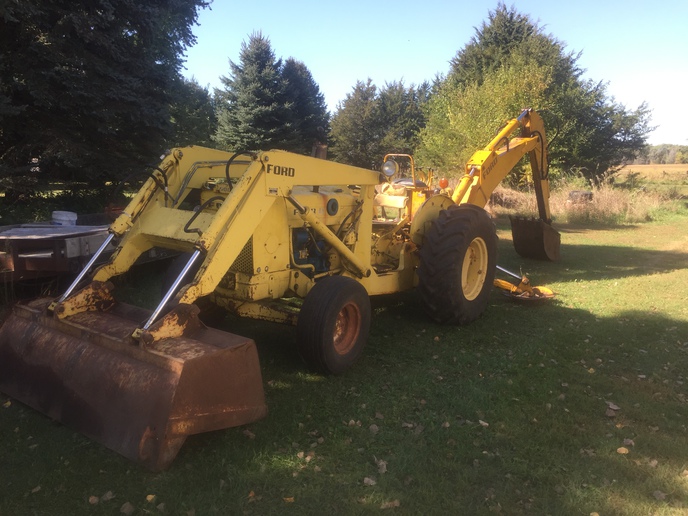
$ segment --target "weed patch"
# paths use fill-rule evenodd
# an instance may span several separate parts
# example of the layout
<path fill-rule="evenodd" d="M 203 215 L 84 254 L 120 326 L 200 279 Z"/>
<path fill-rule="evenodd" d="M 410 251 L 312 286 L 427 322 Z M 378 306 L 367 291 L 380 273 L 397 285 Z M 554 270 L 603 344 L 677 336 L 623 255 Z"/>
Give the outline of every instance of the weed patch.
<path fill-rule="evenodd" d="M 654 188 L 646 187 L 646 180 L 637 178 L 633 180 L 617 180 L 617 176 L 610 176 L 599 184 L 587 185 L 576 179 L 561 180 L 551 194 L 550 207 L 552 218 L 559 223 L 587 225 L 614 225 L 633 224 L 663 219 L 685 209 L 685 200 L 688 196 L 688 190 L 684 193 L 672 183 L 662 182 L 651 183 Z M 499 215 L 514 213 L 532 215 L 537 213 L 536 195 L 534 191 L 516 191 L 499 186 L 494 192 L 491 205 L 493 212 Z"/>

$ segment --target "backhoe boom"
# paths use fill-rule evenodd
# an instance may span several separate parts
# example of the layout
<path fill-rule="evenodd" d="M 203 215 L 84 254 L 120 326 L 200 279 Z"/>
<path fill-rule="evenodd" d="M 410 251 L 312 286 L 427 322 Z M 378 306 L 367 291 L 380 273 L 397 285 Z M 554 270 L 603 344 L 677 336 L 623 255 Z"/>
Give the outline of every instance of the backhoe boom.
<path fill-rule="evenodd" d="M 466 172 L 451 197 L 458 204 L 469 203 L 480 207 L 484 207 L 497 186 L 501 183 L 523 157 L 528 154 L 537 196 L 540 218 L 550 223 L 547 151 L 543 121 L 537 113 L 529 109 L 523 111 L 518 117 L 510 121 L 484 149 L 476 151 L 466 164 Z M 523 130 L 520 137 L 510 138 L 511 134 L 519 127 Z"/>

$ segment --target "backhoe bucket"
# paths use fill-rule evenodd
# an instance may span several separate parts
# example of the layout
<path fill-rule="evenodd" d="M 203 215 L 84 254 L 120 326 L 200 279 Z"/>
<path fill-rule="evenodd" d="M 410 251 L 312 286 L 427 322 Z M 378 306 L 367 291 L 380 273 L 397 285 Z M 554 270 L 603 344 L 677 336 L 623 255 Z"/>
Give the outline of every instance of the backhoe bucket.
<path fill-rule="evenodd" d="M 561 236 L 552 226 L 540 219 L 530 219 L 518 217 L 510 217 L 511 221 L 512 235 L 514 246 L 517 253 L 523 257 L 543 260 L 558 261 L 560 258 L 560 250 Z"/>
<path fill-rule="evenodd" d="M 242 425 L 264 417 L 267 413 L 258 358 L 254 342 L 247 338 L 205 327 L 197 318 L 196 305 L 188 305 L 186 327 L 192 329 L 183 336 L 160 339 L 143 345 L 130 336 L 149 315 L 148 311 L 118 302 L 107 312 L 93 311 L 80 313 L 61 320 L 47 310 L 51 299 L 39 299 L 15 307 L 0 330 L 0 390 L 10 396 L 78 431 L 152 470 L 161 470 L 169 466 L 188 435 Z"/>

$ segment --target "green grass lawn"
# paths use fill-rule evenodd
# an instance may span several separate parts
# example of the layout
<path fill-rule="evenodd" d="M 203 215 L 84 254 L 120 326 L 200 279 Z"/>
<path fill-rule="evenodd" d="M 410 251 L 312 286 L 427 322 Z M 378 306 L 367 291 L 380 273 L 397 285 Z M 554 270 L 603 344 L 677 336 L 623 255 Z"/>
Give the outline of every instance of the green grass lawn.
<path fill-rule="evenodd" d="M 507 226 L 500 221 L 500 265 L 529 274 L 534 283 L 549 286 L 559 294 L 551 304 L 517 304 L 495 291 L 485 316 L 467 327 L 438 326 L 427 319 L 412 293 L 373 300 L 374 314 L 368 347 L 358 365 L 342 377 L 325 377 L 307 372 L 296 354 L 293 329 L 271 324 L 225 318 L 223 329 L 254 338 L 258 344 L 269 411 L 269 417 L 250 426 L 189 437 L 171 469 L 154 474 L 0 394 L 0 515 L 111 514 L 385 514 L 687 514 L 688 502 L 688 217 L 685 213 L 634 226 L 589 228 L 562 225 L 562 261 L 556 264 L 523 260 L 513 251 Z M 156 290 L 158 280 L 147 273 L 119 288 L 140 294 L 143 278 Z"/>

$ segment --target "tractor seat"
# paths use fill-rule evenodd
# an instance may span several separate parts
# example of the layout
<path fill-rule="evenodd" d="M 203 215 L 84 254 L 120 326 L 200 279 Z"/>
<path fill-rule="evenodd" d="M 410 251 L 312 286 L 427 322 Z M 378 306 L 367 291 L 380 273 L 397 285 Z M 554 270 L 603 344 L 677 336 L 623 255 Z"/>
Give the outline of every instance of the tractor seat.
<path fill-rule="evenodd" d="M 399 178 L 393 181 L 394 184 L 406 187 L 414 187 L 413 180 L 412 178 L 405 177 L 403 178 Z M 415 182 L 415 188 L 427 188 L 427 184 L 422 181 L 417 179 Z"/>

